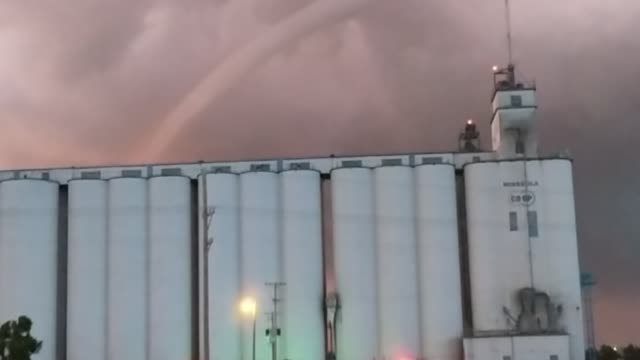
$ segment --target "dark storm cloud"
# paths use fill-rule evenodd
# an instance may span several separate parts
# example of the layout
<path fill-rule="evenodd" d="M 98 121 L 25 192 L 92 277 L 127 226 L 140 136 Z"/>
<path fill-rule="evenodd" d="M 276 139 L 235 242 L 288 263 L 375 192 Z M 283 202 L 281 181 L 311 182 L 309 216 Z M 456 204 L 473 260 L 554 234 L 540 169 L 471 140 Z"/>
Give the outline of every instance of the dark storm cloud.
<path fill-rule="evenodd" d="M 483 141 L 488 146 L 490 67 L 505 60 L 504 13 L 501 0 L 430 1 L 418 0 L 372 0 L 368 6 L 344 21 L 327 26 L 283 48 L 254 69 L 204 109 L 175 142 L 166 160 L 183 160 L 415 151 L 453 149 L 461 122 L 471 117 L 484 124 Z M 6 167 L 130 162 L 150 131 L 180 103 L 205 75 L 251 41 L 318 0 L 191 0 L 187 1 L 117 0 L 3 0 L 0 4 L 0 115 L 4 138 L 0 145 L 0 160 Z M 640 43 L 637 39 L 640 4 L 637 0 L 513 0 L 515 55 L 522 76 L 536 80 L 539 88 L 539 130 L 544 153 L 568 149 L 576 159 L 576 183 L 582 266 L 595 272 L 600 281 L 595 297 L 602 340 L 627 341 L 640 334 L 637 306 L 640 302 L 640 285 L 636 279 L 640 269 L 640 229 L 637 225 L 640 173 L 636 157 L 640 126 Z"/>

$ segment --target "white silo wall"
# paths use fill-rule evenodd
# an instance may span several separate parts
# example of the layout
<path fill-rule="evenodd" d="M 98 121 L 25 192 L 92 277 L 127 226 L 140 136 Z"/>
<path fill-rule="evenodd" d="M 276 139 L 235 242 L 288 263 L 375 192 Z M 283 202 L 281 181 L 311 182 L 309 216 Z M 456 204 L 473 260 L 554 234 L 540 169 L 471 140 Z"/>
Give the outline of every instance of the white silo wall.
<path fill-rule="evenodd" d="M 463 327 L 461 291 L 460 262 L 456 200 L 455 170 L 453 166 L 445 165 L 426 165 L 415 168 L 418 246 L 421 311 L 422 356 L 427 359 L 446 360 L 456 360 L 461 358 Z"/>
<path fill-rule="evenodd" d="M 119 178 L 109 180 L 109 217 L 107 263 L 108 272 L 107 291 L 107 344 L 108 360 L 138 360 L 147 358 L 147 338 L 148 334 L 147 313 L 148 246 L 147 219 L 148 213 L 147 180 L 139 178 Z"/>
<path fill-rule="evenodd" d="M 320 174 L 314 171 L 289 171 L 281 174 L 282 214 L 283 270 L 285 286 L 283 292 L 282 359 L 325 360 L 324 347 L 323 292 L 323 262 L 321 205 Z"/>
<path fill-rule="evenodd" d="M 516 317 L 519 311 L 519 305 L 517 301 L 517 290 L 531 285 L 528 249 L 528 239 L 525 227 L 526 209 L 519 206 L 512 206 L 510 200 L 512 188 L 503 186 L 504 182 L 521 181 L 524 167 L 521 162 L 514 162 L 515 167 L 507 167 L 500 162 L 470 164 L 465 167 L 465 181 L 470 281 L 474 330 L 490 331 L 511 329 L 515 326 L 502 309 L 507 308 L 512 317 Z M 510 231 L 510 212 L 516 212 L 518 231 Z"/>
<path fill-rule="evenodd" d="M 379 357 L 376 258 L 376 250 L 374 216 L 374 200 L 373 176 L 371 169 L 339 169 L 333 171 L 331 175 L 333 224 L 334 257 L 337 289 L 340 295 L 341 309 L 336 327 L 337 335 L 337 359 L 350 360 L 368 360 Z"/>
<path fill-rule="evenodd" d="M 209 235 L 214 242 L 209 252 L 209 319 L 210 329 L 209 333 L 210 355 L 211 360 L 240 359 L 240 340 L 241 321 L 245 321 L 239 316 L 238 309 L 240 282 L 240 221 L 239 178 L 236 174 L 207 174 L 207 189 L 208 205 L 216 210 L 211 220 Z"/>
<path fill-rule="evenodd" d="M 58 243 L 58 202 L 59 186 L 55 183 L 37 180 L 13 180 L 0 183 L 0 289 L 0 317 L 2 321 L 15 320 L 22 315 L 28 316 L 33 322 L 32 335 L 43 342 L 43 347 L 37 358 L 43 360 L 54 360 L 56 356 L 56 325 L 57 319 L 56 314 Z"/>
<path fill-rule="evenodd" d="M 257 328 L 258 334 L 256 341 L 256 360 L 265 360 L 270 359 L 271 355 L 268 339 L 263 334 L 270 324 L 265 313 L 272 311 L 272 290 L 264 284 L 270 282 L 280 282 L 280 242 L 279 175 L 273 173 L 259 172 L 253 172 L 240 175 L 241 223 L 241 247 L 242 281 L 241 294 L 255 297 L 257 304 Z M 251 332 L 251 322 L 246 320 L 243 324 L 243 359 L 251 360 L 252 339 Z"/>
<path fill-rule="evenodd" d="M 89 353 L 94 360 L 106 360 L 106 326 L 107 316 L 106 311 L 107 263 L 107 182 L 102 180 L 74 180 L 69 183 L 68 192 L 68 229 L 67 310 L 67 360 L 85 360 Z"/>
<path fill-rule="evenodd" d="M 191 186 L 189 178 L 176 176 L 150 178 L 149 183 L 149 238 L 148 242 L 149 272 L 149 318 L 149 358 L 157 360 L 192 359 L 191 338 L 192 333 L 191 260 L 192 241 L 191 202 Z"/>
<path fill-rule="evenodd" d="M 380 339 L 381 356 L 388 359 L 418 358 L 420 354 L 418 292 L 418 273 L 415 223 L 414 176 L 412 167 L 382 167 L 374 170 L 375 197 L 375 221 L 377 252 L 377 262 Z"/>
<path fill-rule="evenodd" d="M 514 328 L 508 323 L 501 306 L 506 306 L 513 317 L 517 318 L 521 310 L 516 294 L 520 288 L 532 286 L 538 291 L 547 293 L 554 304 L 563 306 L 558 323 L 568 331 L 571 343 L 571 359 L 576 360 L 584 357 L 584 347 L 579 268 L 572 178 L 571 161 L 559 160 L 528 160 L 526 168 L 523 161 L 513 161 L 468 165 L 466 169 L 467 201 L 474 326 L 478 330 L 501 330 Z M 517 230 L 511 231 L 508 212 L 517 213 Z M 537 228 L 530 217 L 527 212 L 534 213 L 537 220 Z M 531 197 L 531 202 L 522 202 L 525 194 Z"/>
<path fill-rule="evenodd" d="M 583 320 L 575 211 L 572 168 L 572 161 L 559 159 L 530 163 L 529 178 L 539 178 L 541 191 L 535 191 L 536 201 L 529 209 L 537 211 L 539 231 L 539 236 L 534 242 L 534 282 L 536 287 L 543 291 L 548 292 L 553 302 L 561 303 L 563 307 L 562 315 L 559 319 L 559 324 L 569 332 L 571 357 L 574 360 L 582 359 L 584 353 Z"/>

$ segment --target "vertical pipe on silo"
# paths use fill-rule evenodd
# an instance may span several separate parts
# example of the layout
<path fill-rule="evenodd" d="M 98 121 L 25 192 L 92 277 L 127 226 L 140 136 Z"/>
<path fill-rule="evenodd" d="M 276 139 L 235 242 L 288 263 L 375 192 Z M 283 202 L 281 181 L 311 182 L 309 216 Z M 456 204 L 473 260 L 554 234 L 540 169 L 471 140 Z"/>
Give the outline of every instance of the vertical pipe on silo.
<path fill-rule="evenodd" d="M 211 360 L 236 359 L 241 359 L 240 336 L 240 320 L 238 310 L 238 303 L 240 295 L 240 219 L 239 176 L 234 174 L 215 173 L 207 175 L 207 202 L 209 207 L 215 210 L 210 223 L 209 235 L 213 242 L 208 255 L 209 272 L 208 276 L 209 286 L 209 319 L 210 329 L 209 333 L 210 355 Z"/>
<path fill-rule="evenodd" d="M 457 212 L 456 205 L 456 184 L 454 167 L 447 165 L 427 165 L 416 167 L 415 172 L 418 247 L 421 311 L 422 356 L 427 359 L 457 360 L 461 358 L 463 323 Z"/>
<path fill-rule="evenodd" d="M 280 243 L 279 178 L 278 174 L 263 172 L 251 172 L 240 175 L 241 223 L 241 235 L 242 283 L 241 292 L 242 296 L 253 296 L 257 302 L 257 328 L 262 335 L 270 324 L 265 314 L 273 310 L 272 299 L 272 288 L 268 287 L 266 283 L 280 282 Z M 243 324 L 243 359 L 251 360 L 252 339 L 251 330 L 251 321 L 244 319 Z M 256 345 L 256 360 L 268 360 L 271 356 L 269 343 L 263 336 L 259 336 Z"/>
<path fill-rule="evenodd" d="M 375 180 L 375 218 L 378 276 L 378 295 L 380 319 L 381 347 L 382 356 L 389 359 L 406 358 L 418 358 L 420 353 L 418 290 L 418 275 L 416 233 L 415 229 L 414 182 L 413 170 L 409 167 L 380 167 L 374 170 Z"/>
<path fill-rule="evenodd" d="M 108 279 L 107 284 L 107 360 L 130 360 L 147 359 L 148 351 L 148 321 L 147 302 L 148 278 L 147 271 L 148 267 L 147 180 L 139 178 L 119 178 L 109 180 L 109 228 L 107 258 Z"/>
<path fill-rule="evenodd" d="M 202 311 L 201 304 L 201 288 L 200 284 L 202 280 L 201 272 L 200 271 L 202 263 L 200 247 L 200 218 L 198 211 L 200 210 L 199 179 L 190 178 L 190 193 L 191 203 L 190 214 L 191 236 L 190 244 L 191 246 L 191 270 L 190 268 L 191 283 L 191 318 L 192 330 L 191 347 L 194 353 L 192 359 L 202 359 L 202 348 L 204 344 L 202 329 L 203 322 L 201 318 Z"/>
<path fill-rule="evenodd" d="M 107 182 L 100 180 L 74 180 L 69 183 L 68 204 L 68 277 L 67 348 L 67 360 L 84 360 L 90 353 L 95 360 L 104 360 L 106 356 L 106 323 L 107 319 L 106 290 L 107 285 L 106 262 L 108 224 L 107 223 Z"/>
<path fill-rule="evenodd" d="M 33 322 L 32 335 L 43 342 L 43 347 L 38 355 L 41 360 L 52 360 L 56 358 L 57 345 L 56 340 L 57 307 L 58 231 L 58 207 L 59 185 L 52 182 L 22 179 L 0 182 L 0 289 L 0 317 L 3 321 L 16 320 L 22 315 L 28 316 Z"/>
<path fill-rule="evenodd" d="M 156 360 L 192 359 L 191 338 L 191 217 L 191 185 L 188 177 L 168 176 L 149 179 L 149 287 L 150 291 L 149 302 L 149 358 Z"/>
<path fill-rule="evenodd" d="M 68 308 L 67 303 L 68 271 L 68 185 L 59 186 L 58 205 L 58 223 L 57 236 L 58 240 L 57 249 L 58 253 L 57 282 L 57 297 L 56 301 L 57 305 L 56 344 L 56 360 L 67 360 L 67 320 Z"/>
<path fill-rule="evenodd" d="M 341 307 L 336 326 L 338 359 L 368 360 L 379 357 L 378 315 L 376 275 L 376 248 L 375 244 L 374 205 L 373 197 L 374 193 L 372 171 L 368 169 L 346 168 L 335 170 L 331 173 L 334 255 L 337 289 L 340 299 Z"/>
<path fill-rule="evenodd" d="M 469 253 L 467 223 L 466 200 L 464 176 L 464 172 L 456 169 L 455 173 L 457 206 L 458 237 L 459 251 L 460 251 L 459 260 L 461 276 L 462 309 L 463 319 L 463 334 L 467 336 L 473 333 L 473 316 L 472 312 L 469 263 Z"/>
<path fill-rule="evenodd" d="M 289 171 L 281 174 L 282 206 L 283 279 L 286 284 L 283 290 L 282 359 L 324 360 L 323 292 L 322 237 L 320 174 L 314 171 Z"/>

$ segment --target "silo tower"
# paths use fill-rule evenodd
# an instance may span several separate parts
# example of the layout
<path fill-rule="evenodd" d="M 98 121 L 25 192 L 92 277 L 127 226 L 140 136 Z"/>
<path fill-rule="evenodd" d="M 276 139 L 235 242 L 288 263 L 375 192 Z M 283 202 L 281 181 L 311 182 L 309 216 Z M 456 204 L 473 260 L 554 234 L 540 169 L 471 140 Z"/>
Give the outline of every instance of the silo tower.
<path fill-rule="evenodd" d="M 535 118 L 537 106 L 535 85 L 517 81 L 515 64 L 511 63 L 505 68 L 494 67 L 494 89 L 492 103 L 493 116 L 491 121 L 492 149 L 499 159 L 505 159 L 521 157 L 532 158 L 537 156 L 538 148 L 535 127 Z"/>
<path fill-rule="evenodd" d="M 535 130 L 535 117 L 537 108 L 535 84 L 519 81 L 516 76 L 516 68 L 513 58 L 513 46 L 511 26 L 510 0 L 505 0 L 508 56 L 508 66 L 501 68 L 497 66 L 493 66 L 494 82 L 494 88 L 492 100 L 492 107 L 493 115 L 491 121 L 492 150 L 496 153 L 497 159 L 509 159 L 521 157 L 528 158 L 533 158 L 537 156 L 537 142 Z"/>

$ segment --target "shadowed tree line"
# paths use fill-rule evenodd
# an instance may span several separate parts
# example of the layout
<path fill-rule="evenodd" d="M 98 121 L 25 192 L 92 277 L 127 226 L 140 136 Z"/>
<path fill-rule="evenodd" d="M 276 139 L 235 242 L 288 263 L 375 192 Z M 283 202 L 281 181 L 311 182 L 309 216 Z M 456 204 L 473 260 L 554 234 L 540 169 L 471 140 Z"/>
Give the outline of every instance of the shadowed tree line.
<path fill-rule="evenodd" d="M 599 348 L 596 352 L 596 354 L 587 354 L 587 359 L 608 360 L 640 360 L 640 346 L 636 346 L 631 344 L 624 347 L 613 347 L 608 345 L 604 345 Z M 594 357 L 588 355 L 596 355 Z"/>
<path fill-rule="evenodd" d="M 31 335 L 31 331 L 33 323 L 29 317 L 21 316 L 16 320 L 11 320 L 4 323 L 0 328 L 0 360 L 31 360 L 31 356 L 39 352 L 42 346 L 42 341 L 39 341 Z"/>
<path fill-rule="evenodd" d="M 0 360 L 31 360 L 31 356 L 38 353 L 42 347 L 42 341 L 38 340 L 31 335 L 31 331 L 33 323 L 29 317 L 21 316 L 16 320 L 11 320 L 6 322 L 0 326 Z M 626 346 L 619 348 L 606 345 L 602 345 L 599 350 L 592 349 L 586 351 L 586 360 L 640 360 L 640 346 L 630 344 Z"/>

